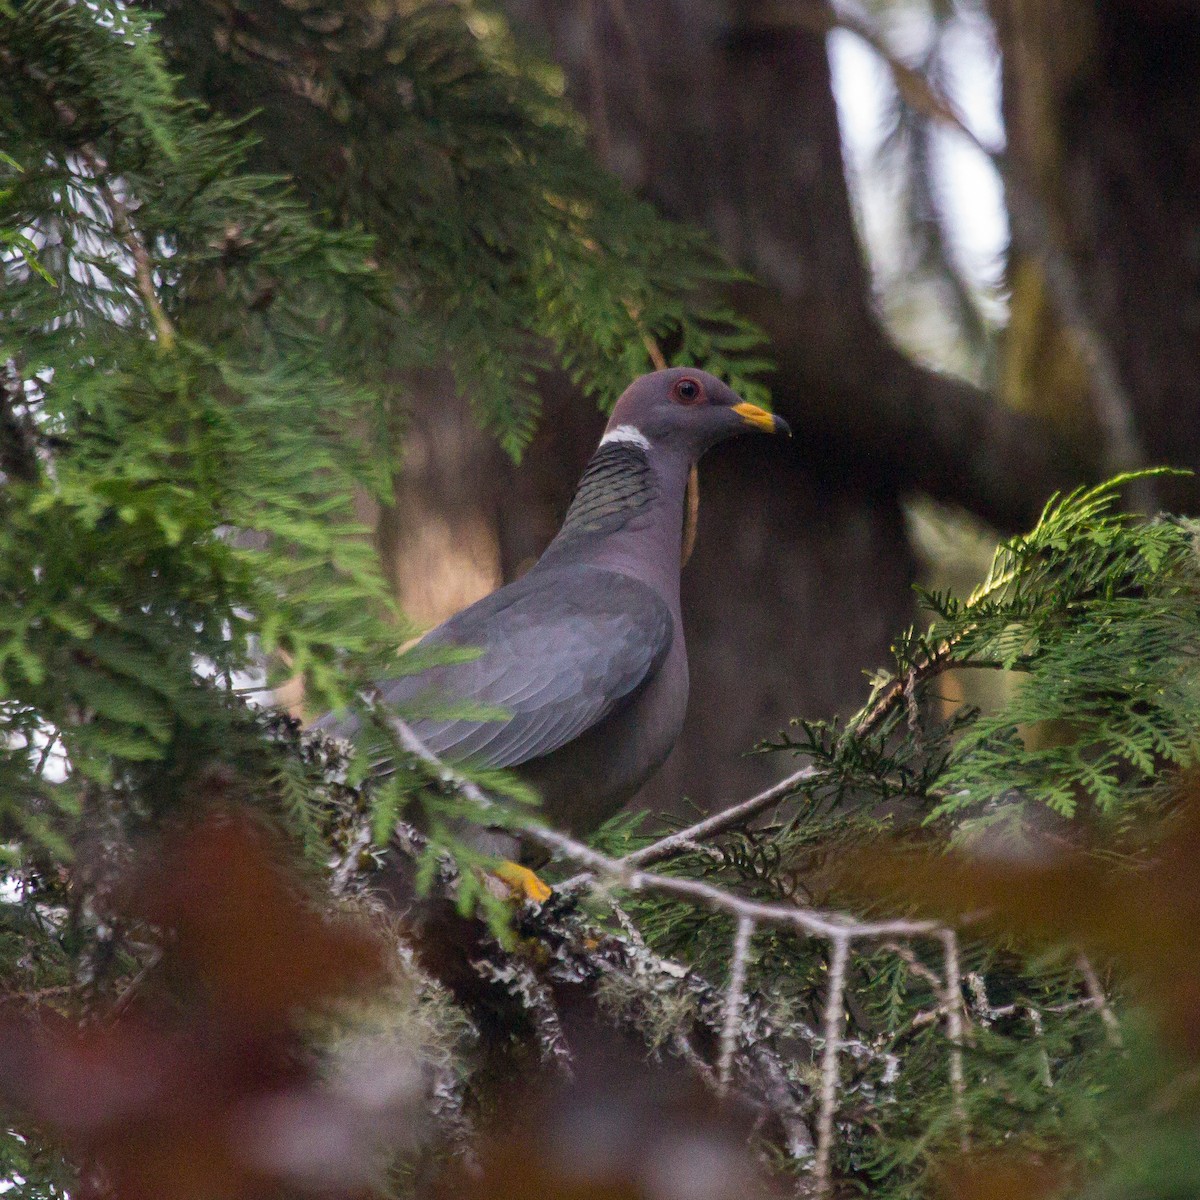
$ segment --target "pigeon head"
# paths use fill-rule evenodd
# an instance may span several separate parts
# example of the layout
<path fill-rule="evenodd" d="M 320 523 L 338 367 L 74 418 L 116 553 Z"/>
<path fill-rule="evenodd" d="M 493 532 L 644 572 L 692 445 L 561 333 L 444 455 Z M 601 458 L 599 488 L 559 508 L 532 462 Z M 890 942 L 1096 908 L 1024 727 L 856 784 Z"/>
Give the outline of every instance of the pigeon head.
<path fill-rule="evenodd" d="M 662 451 L 684 453 L 693 463 L 709 448 L 731 436 L 750 430 L 771 433 L 791 433 L 788 425 L 779 417 L 741 399 L 730 387 L 709 373 L 691 368 L 671 368 L 645 375 L 634 381 L 618 400 L 606 429 L 603 442 L 625 441 Z"/>

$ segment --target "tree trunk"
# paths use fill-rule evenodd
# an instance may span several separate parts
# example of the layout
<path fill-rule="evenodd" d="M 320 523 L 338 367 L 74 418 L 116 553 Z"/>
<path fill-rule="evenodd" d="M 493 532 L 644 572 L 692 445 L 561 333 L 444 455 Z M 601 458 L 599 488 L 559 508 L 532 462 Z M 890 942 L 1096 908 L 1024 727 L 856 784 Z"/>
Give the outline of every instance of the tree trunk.
<path fill-rule="evenodd" d="M 1112 351 L 1147 461 L 1194 467 L 1200 465 L 1200 200 L 1200 4 L 1181 0 L 991 0 L 1004 56 L 1004 106 L 1011 158 L 1020 177 L 1038 197 L 1077 274 L 1092 322 Z M 1007 349 L 1007 388 L 1014 402 L 1054 414 L 1088 418 L 1093 402 L 1085 371 L 1061 334 L 1059 318 L 1045 301 L 1043 279 L 1018 245 L 1012 261 L 1014 319 Z M 1166 507 L 1196 507 L 1198 498 L 1195 480 L 1177 480 L 1159 488 Z"/>

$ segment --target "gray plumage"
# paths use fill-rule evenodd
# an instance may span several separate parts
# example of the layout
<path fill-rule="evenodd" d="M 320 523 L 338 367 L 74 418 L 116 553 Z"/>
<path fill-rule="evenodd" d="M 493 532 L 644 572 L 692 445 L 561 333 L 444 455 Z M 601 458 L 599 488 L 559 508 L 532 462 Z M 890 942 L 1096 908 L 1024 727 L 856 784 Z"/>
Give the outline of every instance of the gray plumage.
<path fill-rule="evenodd" d="M 541 794 L 548 821 L 582 833 L 615 811 L 661 765 L 682 728 L 688 692 L 687 665 L 679 608 L 679 576 L 684 497 L 690 467 L 709 445 L 746 427 L 786 430 L 784 423 L 741 401 L 728 387 L 706 373 L 678 368 L 642 377 L 619 399 L 605 437 L 589 463 L 558 535 L 529 573 L 455 615 L 424 638 L 422 645 L 480 647 L 480 657 L 380 683 L 379 697 L 402 711 L 441 700 L 502 708 L 506 715 L 497 719 L 413 719 L 414 731 L 431 750 L 448 761 L 517 769 Z M 329 732 L 352 738 L 358 725 L 327 717 L 316 724 Z"/>
<path fill-rule="evenodd" d="M 400 708 L 422 695 L 502 707 L 509 714 L 501 720 L 428 719 L 416 722 L 416 733 L 436 754 L 491 767 L 513 767 L 554 752 L 610 714 L 660 667 L 672 641 L 673 623 L 669 608 L 649 587 L 625 576 L 585 566 L 533 571 L 449 620 L 425 640 L 426 645 L 485 646 L 487 652 L 473 661 L 439 667 L 386 683 L 380 689 L 381 699 Z"/>

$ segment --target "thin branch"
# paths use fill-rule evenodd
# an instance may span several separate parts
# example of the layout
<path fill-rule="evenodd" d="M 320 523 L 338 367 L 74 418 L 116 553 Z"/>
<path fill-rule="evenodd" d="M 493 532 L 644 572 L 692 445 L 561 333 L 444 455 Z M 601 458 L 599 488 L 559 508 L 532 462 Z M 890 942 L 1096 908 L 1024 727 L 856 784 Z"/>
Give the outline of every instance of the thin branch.
<path fill-rule="evenodd" d="M 950 1042 L 949 1065 L 953 1112 L 960 1131 L 960 1148 L 965 1154 L 971 1148 L 965 1101 L 965 1079 L 963 1057 L 963 1041 L 964 1031 L 961 970 L 956 933 L 950 929 L 942 929 L 939 935 L 943 945 L 945 977 L 945 1000 L 948 1038 Z"/>
<path fill-rule="evenodd" d="M 952 651 L 974 632 L 975 626 L 969 625 L 938 644 L 926 658 L 910 667 L 906 673 L 884 688 L 876 700 L 867 705 L 849 721 L 847 728 L 859 736 L 873 732 L 892 711 L 902 703 L 909 703 L 917 685 L 928 681 L 951 669 L 978 669 L 1015 670 L 1021 668 L 997 660 L 973 659 L 956 660 L 951 657 Z M 966 603 L 967 608 L 976 607 L 986 599 L 1004 590 L 1015 578 L 1015 569 L 1009 569 L 988 580 L 973 591 Z"/>
<path fill-rule="evenodd" d="M 828 912 L 792 905 L 772 904 L 746 899 L 704 881 L 660 875 L 632 868 L 557 831 L 538 826 L 523 827 L 522 835 L 555 855 L 577 863 L 631 891 L 651 892 L 678 898 L 758 924 L 796 928 L 807 934 L 835 939 L 869 939 L 893 937 L 940 936 L 945 927 L 937 921 L 901 918 L 877 921 L 860 921 L 838 912 Z M 475 783 L 460 775 L 429 750 L 406 722 L 395 716 L 387 717 L 403 748 L 431 766 L 439 780 L 485 810 L 495 804 Z"/>
<path fill-rule="evenodd" d="M 358 867 L 360 856 L 371 844 L 371 830 L 369 821 L 363 820 L 353 834 L 343 854 L 333 861 L 332 887 L 333 893 L 338 896 L 343 895 Z"/>
<path fill-rule="evenodd" d="M 647 329 L 641 323 L 640 312 L 632 305 L 626 302 L 626 309 L 638 330 L 649 358 L 656 370 L 665 370 L 669 365 L 665 356 L 657 341 Z"/>
<path fill-rule="evenodd" d="M 899 918 L 879 921 L 860 921 L 837 912 L 828 912 L 791 905 L 772 904 L 749 900 L 703 881 L 665 876 L 645 871 L 630 871 L 617 860 L 604 855 L 556 831 L 538 827 L 523 829 L 523 835 L 559 856 L 575 861 L 631 890 L 668 895 L 760 924 L 789 927 L 820 937 L 870 939 L 894 936 L 937 936 L 943 927 L 936 921 Z"/>
<path fill-rule="evenodd" d="M 1111 1045 L 1117 1048 L 1123 1048 L 1123 1040 L 1118 1019 L 1109 1002 L 1095 968 L 1087 956 L 1081 953 L 1077 959 L 1077 966 L 1083 978 L 1089 999 L 1104 1023 L 1108 1040 Z"/>
<path fill-rule="evenodd" d="M 107 1019 L 110 1023 L 114 1022 L 125 1013 L 136 998 L 143 984 L 160 962 L 162 957 L 161 951 L 155 950 L 127 984 L 108 1012 Z"/>
<path fill-rule="evenodd" d="M 173 327 L 161 303 L 154 283 L 152 262 L 144 241 L 133 223 L 129 207 L 118 196 L 106 178 L 107 165 L 91 148 L 85 148 L 81 155 L 92 172 L 99 191 L 112 215 L 113 229 L 118 238 L 125 244 L 133 259 L 136 286 L 151 320 L 159 346 L 166 352 L 174 347 L 176 335 Z"/>
<path fill-rule="evenodd" d="M 720 1093 L 717 1073 L 693 1045 L 692 1032 L 718 1043 L 726 1020 L 728 994 L 682 964 L 660 957 L 647 944 L 607 892 L 603 899 L 614 911 L 626 934 L 625 938 L 597 928 L 577 904 L 549 904 L 522 916 L 522 937 L 536 937 L 549 952 L 532 963 L 517 950 L 518 966 L 533 966 L 539 976 L 568 985 L 573 991 L 579 984 L 619 994 L 624 1000 L 608 1011 L 618 1021 L 633 1021 L 632 1028 L 646 1032 L 638 1022 L 648 1006 L 657 1012 L 665 1003 L 681 1020 L 670 1035 L 670 1044 L 714 1095 Z M 811 1165 L 814 1141 L 806 1116 L 814 1100 L 811 1088 L 788 1061 L 801 1044 L 814 1053 L 820 1036 L 799 1019 L 781 1031 L 764 1001 L 746 992 L 741 1009 L 742 1036 L 735 1047 L 728 1091 L 765 1119 L 779 1120 L 788 1150 L 798 1164 Z M 525 971 L 509 969 L 514 955 L 493 939 L 486 957 L 494 966 L 487 976 L 527 1008 L 531 995 L 521 984 Z M 428 840 L 411 826 L 399 821 L 393 831 L 392 848 L 414 865 L 428 851 Z M 458 877 L 449 858 L 440 862 L 439 887 L 452 896 Z M 869 1057 L 878 1055 L 873 1047 L 847 1038 L 842 1046 Z M 401 942 L 400 949 L 407 962 L 412 949 Z M 478 974 L 484 959 L 471 964 Z"/>
<path fill-rule="evenodd" d="M 745 980 L 750 941 L 757 925 L 779 925 L 831 941 L 828 991 L 823 1014 L 824 1033 L 815 1147 L 814 1190 L 818 1198 L 830 1195 L 832 1150 L 839 1083 L 839 1054 L 847 1045 L 842 1033 L 848 957 L 853 940 L 935 937 L 942 943 L 945 978 L 931 977 L 943 999 L 932 1017 L 945 1013 L 950 1052 L 949 1069 L 954 1115 L 960 1129 L 960 1145 L 965 1152 L 970 1146 L 965 1099 L 965 1077 L 963 1057 L 964 1009 L 957 937 L 953 930 L 937 922 L 908 919 L 861 921 L 842 913 L 751 900 L 704 881 L 659 875 L 620 859 L 614 859 L 548 827 L 525 827 L 521 835 L 557 856 L 578 863 L 594 876 L 630 890 L 661 894 L 729 914 L 737 920 L 729 986 L 721 1006 L 721 1031 L 716 1086 L 722 1095 L 729 1089 L 738 1047 L 738 1033 L 746 998 Z M 480 787 L 443 762 L 401 718 L 389 715 L 388 720 L 402 747 L 428 765 L 439 780 L 485 811 L 495 805 Z M 569 1052 L 556 1033 L 560 1028 L 554 1023 L 539 1029 L 546 1057 L 569 1071 Z M 507 968 L 496 981 L 516 985 L 528 1003 L 538 1001 L 524 973 L 519 979 Z M 915 956 L 889 940 L 884 942 L 913 964 Z M 747 802 L 733 808 L 744 816 Z"/>
<path fill-rule="evenodd" d="M 814 1189 L 817 1197 L 829 1196 L 831 1180 L 831 1157 L 839 1074 L 838 1057 L 841 1043 L 846 969 L 849 951 L 849 938 L 842 936 L 833 938 L 828 976 L 828 989 L 824 1012 L 824 1045 L 821 1066 L 820 1102 L 817 1125 L 816 1156 L 814 1170 Z"/>
<path fill-rule="evenodd" d="M 737 1036 L 745 995 L 746 970 L 751 939 L 755 928 L 752 920 L 742 917 L 738 922 L 733 944 L 731 969 L 726 999 L 718 1065 L 718 1080 L 721 1093 L 725 1093 L 729 1087 L 730 1073 L 737 1042 Z"/>
<path fill-rule="evenodd" d="M 666 836 L 641 849 L 624 856 L 619 860 L 625 867 L 642 867 L 652 865 L 693 849 L 697 844 L 724 832 L 741 826 L 775 803 L 784 799 L 806 781 L 820 776 L 821 772 L 817 767 L 807 765 L 782 779 L 762 792 L 718 812 L 689 827 Z"/>
<path fill-rule="evenodd" d="M 47 738 L 40 754 L 34 773 L 40 779 L 55 748 L 59 743 L 62 734 L 56 730 L 52 736 Z"/>
<path fill-rule="evenodd" d="M 985 979 L 979 971 L 967 973 L 965 980 L 971 996 L 971 1009 L 977 1021 L 984 1026 L 990 1026 L 1000 1017 L 1012 1015 L 1017 1011 L 1017 1004 L 1011 1004 L 1000 1006 L 993 1005 L 987 992 Z"/>
<path fill-rule="evenodd" d="M 726 1094 L 726 1090 L 720 1082 L 710 1066 L 703 1058 L 683 1032 L 677 1031 L 673 1034 L 671 1044 L 673 1049 L 690 1068 L 695 1071 L 701 1082 L 717 1096 L 722 1097 Z"/>
<path fill-rule="evenodd" d="M 929 983 L 936 994 L 944 994 L 944 981 L 939 975 L 924 964 L 909 947 L 893 941 L 886 941 L 880 948 L 896 954 L 907 964 L 911 972 Z"/>

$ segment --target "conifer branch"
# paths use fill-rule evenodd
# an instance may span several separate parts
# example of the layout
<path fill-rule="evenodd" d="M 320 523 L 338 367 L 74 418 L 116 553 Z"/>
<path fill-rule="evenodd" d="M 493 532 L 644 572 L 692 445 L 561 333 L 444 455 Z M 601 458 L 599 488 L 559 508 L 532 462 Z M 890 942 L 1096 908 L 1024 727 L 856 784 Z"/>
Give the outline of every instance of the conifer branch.
<path fill-rule="evenodd" d="M 806 765 L 756 795 L 720 811 L 686 828 L 673 833 L 623 857 L 619 860 L 624 867 L 642 867 L 652 865 L 693 849 L 700 843 L 719 834 L 740 827 L 775 803 L 784 799 L 797 789 L 800 784 L 820 776 L 823 772 L 811 765 Z"/>
<path fill-rule="evenodd" d="M 175 343 L 175 330 L 162 305 L 154 282 L 152 262 L 144 241 L 133 221 L 129 206 L 119 197 L 106 176 L 107 166 L 92 147 L 85 147 L 82 156 L 93 174 L 99 191 L 111 214 L 114 233 L 131 253 L 137 290 L 150 317 L 158 343 L 164 352 L 172 350 Z"/>
<path fill-rule="evenodd" d="M 627 867 L 621 861 L 604 854 L 564 834 L 546 827 L 529 825 L 521 828 L 521 835 L 555 855 L 588 868 L 593 873 L 631 891 L 661 894 L 683 900 L 757 924 L 794 928 L 810 935 L 833 939 L 881 939 L 891 937 L 940 937 L 945 925 L 937 921 L 902 918 L 863 922 L 841 913 L 784 904 L 773 904 L 746 899 L 718 886 L 698 880 L 663 875 Z M 389 716 L 388 721 L 402 747 L 432 768 L 439 781 L 485 811 L 494 807 L 494 801 L 469 779 L 454 770 L 429 749 L 402 718 Z"/>

